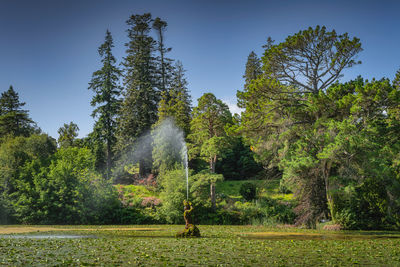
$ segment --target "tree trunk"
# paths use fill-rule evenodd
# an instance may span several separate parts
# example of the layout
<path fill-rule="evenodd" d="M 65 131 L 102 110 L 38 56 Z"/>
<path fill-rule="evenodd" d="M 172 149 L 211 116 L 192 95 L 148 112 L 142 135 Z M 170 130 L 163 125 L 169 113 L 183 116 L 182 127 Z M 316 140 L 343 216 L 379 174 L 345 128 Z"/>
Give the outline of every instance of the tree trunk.
<path fill-rule="evenodd" d="M 329 193 L 329 177 L 331 166 L 332 165 L 330 161 L 328 163 L 327 159 L 324 163 L 323 176 L 324 176 L 325 190 L 328 207 L 330 214 L 332 219 L 334 219 L 334 215 L 333 210 L 334 209 L 333 204 L 334 204 L 332 199 Z M 329 217 L 329 214 L 328 215 Z"/>
<path fill-rule="evenodd" d="M 210 188 L 210 193 L 211 199 L 212 209 L 215 209 L 216 207 L 216 199 L 215 188 L 215 184 L 212 182 L 211 181 Z"/>
<path fill-rule="evenodd" d="M 210 169 L 211 173 L 215 173 L 215 167 L 217 159 L 217 156 L 216 155 L 214 156 L 210 159 Z"/>
<path fill-rule="evenodd" d="M 107 179 L 110 179 L 111 173 L 111 160 L 112 154 L 110 141 L 107 141 L 107 154 L 106 169 L 106 173 Z"/>
<path fill-rule="evenodd" d="M 210 188 L 210 195 L 212 207 L 214 210 L 216 207 L 216 199 L 215 188 L 215 184 L 212 182 L 211 181 Z M 210 171 L 213 173 L 215 173 L 215 168 L 217 157 L 216 155 L 210 159 Z"/>

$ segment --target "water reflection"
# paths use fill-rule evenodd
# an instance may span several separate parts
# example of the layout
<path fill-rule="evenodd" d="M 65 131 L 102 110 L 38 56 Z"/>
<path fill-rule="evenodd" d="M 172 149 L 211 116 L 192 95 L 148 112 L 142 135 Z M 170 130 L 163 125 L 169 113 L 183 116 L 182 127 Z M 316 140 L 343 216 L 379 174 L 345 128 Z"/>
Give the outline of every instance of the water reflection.
<path fill-rule="evenodd" d="M 97 238 L 96 236 L 90 235 L 0 235 L 0 238 L 22 239 L 71 239 L 90 238 Z"/>

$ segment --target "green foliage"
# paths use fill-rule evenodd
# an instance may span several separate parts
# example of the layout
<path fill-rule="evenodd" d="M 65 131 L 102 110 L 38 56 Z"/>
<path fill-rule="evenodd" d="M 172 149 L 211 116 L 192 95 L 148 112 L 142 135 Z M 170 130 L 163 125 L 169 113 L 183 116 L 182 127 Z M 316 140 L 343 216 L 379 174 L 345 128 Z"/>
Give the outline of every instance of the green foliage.
<path fill-rule="evenodd" d="M 224 177 L 220 174 L 211 173 L 209 170 L 204 170 L 194 175 L 190 175 L 189 180 L 190 191 L 191 195 L 190 196 L 193 201 L 196 205 L 201 205 L 205 207 L 211 207 L 210 196 L 210 188 L 212 184 L 216 184 L 223 181 Z"/>
<path fill-rule="evenodd" d="M 246 86 L 244 92 L 238 92 L 239 104 L 245 109 L 238 123 L 233 130 L 243 134 L 246 140 L 257 154 L 257 159 L 267 168 L 278 166 L 283 173 L 283 184 L 294 192 L 299 202 L 296 211 L 298 215 L 297 224 L 304 224 L 313 228 L 320 219 L 334 217 L 340 212 L 332 193 L 350 185 L 357 186 L 363 184 L 367 177 L 377 177 L 387 185 L 392 184 L 394 171 L 391 167 L 394 153 L 386 146 L 390 142 L 397 152 L 398 138 L 394 137 L 394 121 L 390 117 L 397 117 L 398 112 L 399 94 L 387 79 L 366 81 L 360 78 L 344 84 L 335 83 L 344 69 L 359 63 L 354 59 L 361 50 L 361 44 L 357 38 L 350 39 L 347 34 L 338 35 L 335 31 L 328 32 L 325 27 L 317 26 L 288 37 L 281 44 L 275 44 L 269 39 L 263 59 L 263 74 Z M 389 197 L 387 210 L 391 212 L 397 209 L 396 197 Z M 385 186 L 388 196 L 398 195 L 392 186 Z"/>
<path fill-rule="evenodd" d="M 252 81 L 258 78 L 258 76 L 262 74 L 261 66 L 261 62 L 260 60 L 254 52 L 253 50 L 249 55 L 247 59 L 245 71 L 245 73 L 243 77 L 245 80 L 245 88 L 250 85 Z"/>
<path fill-rule="evenodd" d="M 229 149 L 226 138 L 225 127 L 232 122 L 232 116 L 227 105 L 210 93 L 206 93 L 202 97 L 198 99 L 198 106 L 193 109 L 193 117 L 191 123 L 191 133 L 187 138 L 193 143 L 189 151 L 192 158 L 202 155 L 210 164 L 210 170 L 215 173 L 215 165 L 217 161 L 217 158 L 222 156 L 222 151 Z"/>
<path fill-rule="evenodd" d="M 26 137 L 9 138 L 0 145 L 0 160 L 1 178 L 1 196 L 2 204 L 8 211 L 7 216 L 15 218 L 16 222 L 23 223 L 35 223 L 44 224 L 55 223 L 60 224 L 109 223 L 117 221 L 116 215 L 120 206 L 116 193 L 111 184 L 99 177 L 94 171 L 94 161 L 93 156 L 88 149 L 74 147 L 62 148 L 56 152 L 56 144 L 54 139 L 43 134 Z"/>
<path fill-rule="evenodd" d="M 189 93 L 187 87 L 187 82 L 184 76 L 185 71 L 181 62 L 178 61 L 174 67 L 172 75 L 172 78 L 169 90 L 161 94 L 161 98 L 158 109 L 159 123 L 168 118 L 172 118 L 177 126 L 184 131 L 185 136 L 187 136 L 189 132 L 190 128 L 191 112 L 191 101 Z"/>
<path fill-rule="evenodd" d="M 171 48 L 165 48 L 164 34 L 166 30 L 167 26 L 167 22 L 162 20 L 158 17 L 153 20 L 152 27 L 154 29 L 158 39 L 157 43 L 156 48 L 159 54 L 156 58 L 157 63 L 157 67 L 156 74 L 158 79 L 157 86 L 162 93 L 168 93 L 168 89 L 171 77 L 171 71 L 172 67 L 171 65 L 172 59 L 166 58 L 166 54 L 172 50 Z"/>
<path fill-rule="evenodd" d="M 388 229 L 393 228 L 393 219 L 388 212 L 389 212 L 388 194 L 385 183 L 377 177 L 365 179 L 363 183 L 353 188 L 353 190 L 342 193 L 344 196 L 344 200 L 339 200 L 335 207 L 337 209 L 335 219 L 336 222 L 342 225 L 344 229 Z"/>
<path fill-rule="evenodd" d="M 227 149 L 223 149 L 222 152 L 221 160 L 217 162 L 216 167 L 216 173 L 222 174 L 226 180 L 236 180 L 247 179 L 255 177 L 262 169 L 261 165 L 254 160 L 255 154 L 251 151 L 249 146 L 245 145 L 241 137 L 229 137 L 228 142 Z"/>
<path fill-rule="evenodd" d="M 160 174 L 161 185 L 163 189 L 160 195 L 162 202 L 162 206 L 159 211 L 161 216 L 164 217 L 167 223 L 183 223 L 182 209 L 183 210 L 182 204 L 186 197 L 186 178 L 184 169 L 177 169 Z"/>
<path fill-rule="evenodd" d="M 256 186 L 252 183 L 246 182 L 248 183 L 243 183 L 240 188 L 239 192 L 240 194 L 246 201 L 250 201 L 256 198 Z"/>
<path fill-rule="evenodd" d="M 117 150 L 123 155 L 133 150 L 137 150 L 141 151 L 141 159 L 139 160 L 140 168 L 140 176 L 144 178 L 151 169 L 151 149 L 150 142 L 137 142 L 134 148 L 134 143 L 143 135 L 150 131 L 151 127 L 158 119 L 157 108 L 160 96 L 160 92 L 157 88 L 157 82 L 155 70 L 155 60 L 153 55 L 155 47 L 155 41 L 149 34 L 151 29 L 150 24 L 152 20 L 150 12 L 142 15 L 132 15 L 126 22 L 129 27 L 128 31 L 129 42 L 126 43 L 127 49 L 123 64 L 124 68 L 124 89 L 123 94 L 124 98 L 122 103 L 120 117 L 118 118 L 117 145 Z"/>
<path fill-rule="evenodd" d="M 61 127 L 58 130 L 59 137 L 58 137 L 57 141 L 59 145 L 59 147 L 71 147 L 75 145 L 76 139 L 78 135 L 79 128 L 78 125 L 73 122 L 68 123 L 70 124 L 65 124 Z"/>
<path fill-rule="evenodd" d="M 121 109 L 121 115 L 119 119 L 119 142 L 122 149 L 132 144 L 133 141 L 150 129 L 153 124 L 157 121 L 157 105 L 159 101 L 159 93 L 155 85 L 155 75 L 153 69 L 155 63 L 153 56 L 155 42 L 149 34 L 151 20 L 151 14 L 147 13 L 141 15 L 133 15 L 127 20 L 129 41 L 126 45 L 128 48 L 126 52 L 127 54 L 123 62 L 125 75 L 124 80 L 124 98 Z"/>

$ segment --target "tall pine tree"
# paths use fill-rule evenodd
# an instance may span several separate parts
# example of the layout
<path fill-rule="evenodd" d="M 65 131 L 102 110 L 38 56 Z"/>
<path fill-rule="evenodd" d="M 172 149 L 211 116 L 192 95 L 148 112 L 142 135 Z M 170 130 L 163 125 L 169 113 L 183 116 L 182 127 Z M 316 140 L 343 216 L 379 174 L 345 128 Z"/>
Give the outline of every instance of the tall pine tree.
<path fill-rule="evenodd" d="M 262 75 L 261 65 L 261 61 L 258 57 L 254 51 L 252 51 L 249 55 L 247 60 L 245 72 L 243 78 L 245 78 L 245 88 L 252 82 L 250 81 L 257 79 L 257 78 L 261 73 Z"/>
<path fill-rule="evenodd" d="M 181 62 L 179 60 L 174 67 L 173 75 L 171 81 L 171 86 L 168 93 L 162 93 L 162 98 L 161 98 L 158 111 L 159 111 L 159 121 L 162 121 L 168 117 L 172 117 L 176 125 L 184 131 L 186 137 L 189 133 L 190 128 L 191 112 L 191 98 L 188 91 L 187 86 L 187 81 L 184 75 L 185 71 Z"/>
<path fill-rule="evenodd" d="M 23 102 L 20 102 L 18 94 L 11 85 L 8 90 L 2 93 L 0 99 L 0 136 L 12 135 L 15 136 L 27 136 L 33 132 L 35 128 L 34 123 L 29 116 L 27 110 L 23 110 L 22 107 L 27 103 Z"/>
<path fill-rule="evenodd" d="M 95 92 L 91 102 L 92 106 L 96 107 L 91 115 L 97 119 L 95 123 L 93 131 L 95 132 L 94 136 L 106 144 L 106 170 L 107 178 L 110 178 L 113 156 L 113 150 L 116 143 L 116 134 L 117 122 L 116 122 L 119 111 L 121 100 L 120 101 L 121 89 L 119 83 L 121 72 L 116 66 L 116 60 L 112 53 L 112 48 L 114 47 L 111 33 L 107 29 L 106 33 L 105 42 L 99 47 L 98 52 L 101 58 L 103 65 L 101 69 L 93 73 L 91 82 L 89 84 L 89 88 Z"/>
<path fill-rule="evenodd" d="M 191 99 L 187 87 L 187 82 L 184 76 L 185 69 L 184 71 L 182 64 L 178 61 L 175 65 L 171 85 L 168 92 L 162 92 L 162 97 L 159 104 L 159 119 L 152 133 L 153 139 L 153 166 L 154 170 L 161 172 L 175 168 L 177 163 L 182 162 L 182 143 L 188 134 L 190 129 L 191 111 Z M 178 126 L 181 130 L 177 130 Z"/>
<path fill-rule="evenodd" d="M 156 49 L 159 55 L 156 57 L 157 63 L 157 74 L 159 80 L 157 85 L 162 93 L 167 92 L 168 96 L 168 90 L 169 82 L 171 78 L 172 64 L 172 60 L 166 57 L 166 54 L 171 51 L 171 48 L 166 48 L 164 38 L 165 40 L 164 33 L 167 27 L 167 22 L 163 21 L 158 16 L 154 21 L 152 25 L 153 29 L 156 31 L 156 35 L 158 40 L 157 42 Z"/>
<path fill-rule="evenodd" d="M 129 27 L 128 32 L 128 36 L 130 40 L 126 45 L 128 48 L 126 52 L 127 56 L 124 59 L 125 74 L 124 79 L 125 90 L 124 93 L 124 99 L 121 110 L 121 115 L 119 120 L 118 143 L 118 148 L 120 152 L 125 153 L 129 150 L 137 139 L 151 129 L 151 126 L 158 120 L 157 111 L 157 106 L 159 101 L 160 95 L 156 86 L 155 69 L 155 61 L 154 54 L 156 42 L 150 35 L 150 24 L 152 21 L 150 12 L 142 15 L 132 15 L 127 22 Z M 147 144 L 143 144 L 141 148 L 137 147 L 134 149 L 142 151 L 139 163 L 140 168 L 140 176 L 144 176 L 151 168 L 151 147 Z"/>

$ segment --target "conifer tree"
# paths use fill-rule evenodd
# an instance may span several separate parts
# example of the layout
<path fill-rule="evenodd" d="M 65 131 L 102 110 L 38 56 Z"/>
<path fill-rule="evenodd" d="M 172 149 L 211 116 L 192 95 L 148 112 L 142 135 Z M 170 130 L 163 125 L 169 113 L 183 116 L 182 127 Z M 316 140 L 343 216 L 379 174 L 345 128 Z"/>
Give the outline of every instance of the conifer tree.
<path fill-rule="evenodd" d="M 179 60 L 175 65 L 171 82 L 171 86 L 168 93 L 162 93 L 161 99 L 159 105 L 159 122 L 169 117 L 173 118 L 176 125 L 184 131 L 186 137 L 189 133 L 190 128 L 191 112 L 191 98 L 188 91 L 187 86 L 187 81 L 184 75 L 185 71 L 181 62 Z"/>
<path fill-rule="evenodd" d="M 153 169 L 161 173 L 167 170 L 171 170 L 175 168 L 177 163 L 182 162 L 182 152 L 184 139 L 188 134 L 190 129 L 191 111 L 191 100 L 187 88 L 187 82 L 184 76 L 185 71 L 180 61 L 178 61 L 174 67 L 173 78 L 168 92 L 162 92 L 162 97 L 159 104 L 159 119 L 152 132 L 153 140 L 153 149 L 152 153 L 153 159 Z"/>
<path fill-rule="evenodd" d="M 245 89 L 249 85 L 251 81 L 257 79 L 257 77 L 261 74 L 262 74 L 261 66 L 261 62 L 260 60 L 254 51 L 252 51 L 249 55 L 247 60 L 245 72 L 243 78 L 245 78 Z"/>
<path fill-rule="evenodd" d="M 4 136 L 10 134 L 14 136 L 21 136 L 19 135 L 27 136 L 33 132 L 34 128 L 34 122 L 30 119 L 28 114 L 28 110 L 20 109 L 27 103 L 23 102 L 20 102 L 18 92 L 17 94 L 11 85 L 8 90 L 2 93 L 0 99 L 0 136 Z"/>
<path fill-rule="evenodd" d="M 98 52 L 101 58 L 103 65 L 101 69 L 93 73 L 91 82 L 89 84 L 89 88 L 95 92 L 91 102 L 92 106 L 96 107 L 91 115 L 97 119 L 94 126 L 95 135 L 98 139 L 106 144 L 106 169 L 107 177 L 110 177 L 113 155 L 113 151 L 116 141 L 116 132 L 117 124 L 116 122 L 119 111 L 121 101 L 120 99 L 121 89 L 119 83 L 121 72 L 116 66 L 116 60 L 112 53 L 112 48 L 114 47 L 111 33 L 107 29 L 106 33 L 105 42 L 99 47 Z"/>
<path fill-rule="evenodd" d="M 393 83 L 393 85 L 396 89 L 400 90 L 400 68 L 396 73 L 395 77 L 392 83 Z"/>
<path fill-rule="evenodd" d="M 124 59 L 124 86 L 125 86 L 123 103 L 121 109 L 121 115 L 119 120 L 118 143 L 118 148 L 120 152 L 126 152 L 140 136 L 150 130 L 152 125 L 157 121 L 157 107 L 159 100 L 159 92 L 156 87 L 155 70 L 155 59 L 153 55 L 155 48 L 155 41 L 150 35 L 150 24 L 152 21 L 150 12 L 142 15 L 132 15 L 127 22 L 129 27 L 128 32 L 129 42 L 125 45 L 129 48 L 126 50 L 127 55 Z M 139 163 L 141 176 L 145 175 L 151 166 L 149 164 L 151 157 L 151 147 L 145 146 Z"/>
<path fill-rule="evenodd" d="M 159 54 L 156 59 L 158 64 L 157 69 L 158 79 L 159 77 L 158 86 L 162 93 L 167 92 L 168 96 L 168 89 L 169 81 L 171 78 L 172 64 L 172 60 L 166 57 L 166 53 L 170 52 L 171 48 L 165 48 L 164 33 L 167 26 L 167 22 L 163 21 L 158 16 L 154 21 L 152 25 L 153 28 L 156 32 L 157 37 L 158 41 L 157 42 L 156 49 Z"/>

